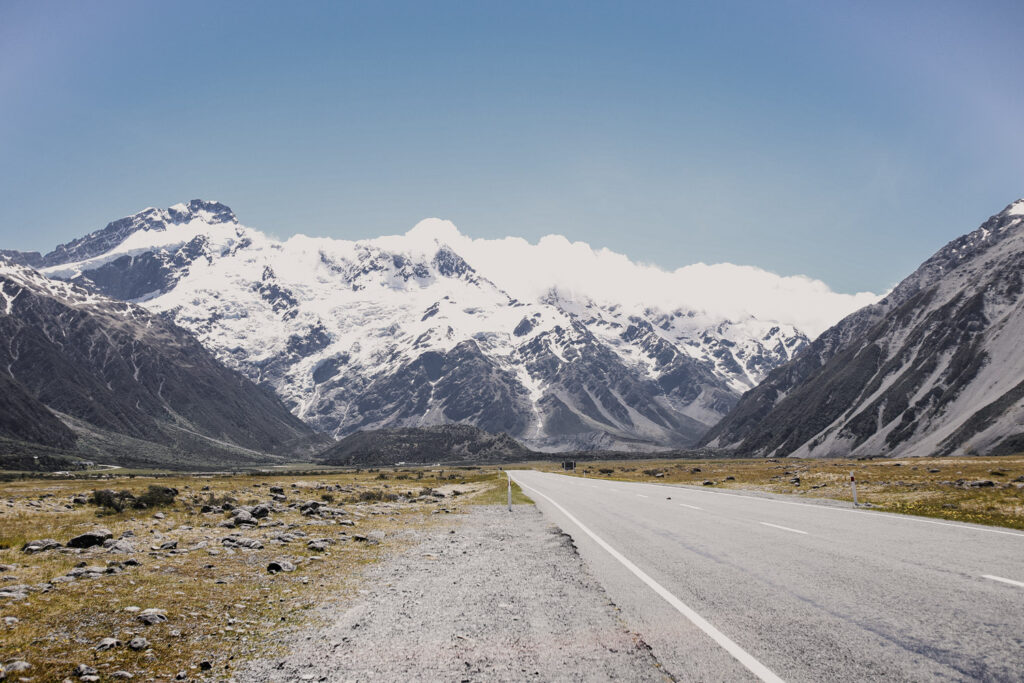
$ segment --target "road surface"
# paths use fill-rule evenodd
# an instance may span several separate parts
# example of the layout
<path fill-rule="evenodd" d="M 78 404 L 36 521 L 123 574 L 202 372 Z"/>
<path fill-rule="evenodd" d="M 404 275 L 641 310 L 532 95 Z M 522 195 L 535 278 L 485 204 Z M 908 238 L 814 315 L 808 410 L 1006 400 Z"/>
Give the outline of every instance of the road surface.
<path fill-rule="evenodd" d="M 656 484 L 627 483 L 516 470 L 510 474 L 546 515 L 574 538 L 580 552 L 632 628 L 642 635 L 666 670 L 681 680 L 859 681 L 872 680 L 1024 680 L 1024 532 L 853 509 L 852 505 L 810 503 L 795 499 Z"/>

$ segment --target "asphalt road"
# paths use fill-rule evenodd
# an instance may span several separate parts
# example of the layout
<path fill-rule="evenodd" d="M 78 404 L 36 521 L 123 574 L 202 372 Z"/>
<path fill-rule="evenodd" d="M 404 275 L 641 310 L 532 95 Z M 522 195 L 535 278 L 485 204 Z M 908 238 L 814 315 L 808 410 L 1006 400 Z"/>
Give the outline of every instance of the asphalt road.
<path fill-rule="evenodd" d="M 518 470 L 511 475 L 547 516 L 573 537 L 583 557 L 631 627 L 642 635 L 666 670 L 681 680 L 724 681 L 763 679 L 795 681 L 936 680 L 1024 681 L 1024 532 L 853 509 L 852 505 L 811 503 L 791 497 L 765 497 L 691 487 L 617 482 Z"/>

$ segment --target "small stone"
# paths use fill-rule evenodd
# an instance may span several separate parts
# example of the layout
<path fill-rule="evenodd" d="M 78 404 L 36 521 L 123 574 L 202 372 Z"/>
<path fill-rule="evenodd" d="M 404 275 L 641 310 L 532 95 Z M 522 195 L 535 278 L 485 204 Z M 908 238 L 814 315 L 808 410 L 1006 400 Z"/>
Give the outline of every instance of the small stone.
<path fill-rule="evenodd" d="M 212 669 L 212 663 L 208 661 L 202 661 L 199 665 L 200 671 L 208 671 Z"/>
<path fill-rule="evenodd" d="M 74 675 L 80 678 L 84 676 L 94 676 L 99 672 L 94 667 L 84 664 L 78 664 L 75 668 L 73 672 Z"/>
<path fill-rule="evenodd" d="M 704 480 L 702 483 L 703 486 L 711 486 L 715 485 L 715 482 L 711 480 Z"/>
<path fill-rule="evenodd" d="M 268 563 L 267 571 L 272 574 L 283 572 L 293 572 L 296 568 L 294 564 L 286 560 L 275 560 Z"/>
<path fill-rule="evenodd" d="M 134 637 L 129 642 L 129 648 L 136 651 L 139 651 L 147 649 L 150 647 L 150 642 L 146 638 L 142 637 Z"/>
<path fill-rule="evenodd" d="M 307 543 L 307 549 L 317 552 L 322 552 L 327 550 L 327 544 L 322 540 L 312 540 Z"/>
<path fill-rule="evenodd" d="M 140 612 L 137 618 L 145 624 L 148 625 L 154 625 L 162 622 L 167 621 L 166 611 L 161 609 L 154 608 L 150 608 Z"/>
<path fill-rule="evenodd" d="M 22 551 L 28 553 L 42 552 L 62 547 L 62 544 L 54 539 L 37 539 L 25 543 L 22 548 Z"/>
<path fill-rule="evenodd" d="M 130 680 L 134 678 L 134 674 L 123 670 L 120 670 L 109 673 L 109 678 L 115 679 Z"/>
<path fill-rule="evenodd" d="M 96 647 L 96 651 L 106 651 L 122 645 L 123 643 L 118 638 L 108 637 L 102 639 Z"/>
<path fill-rule="evenodd" d="M 8 674 L 15 673 L 22 673 L 27 671 L 33 667 L 29 662 L 22 660 L 15 660 L 8 663 L 4 666 L 4 672 Z"/>

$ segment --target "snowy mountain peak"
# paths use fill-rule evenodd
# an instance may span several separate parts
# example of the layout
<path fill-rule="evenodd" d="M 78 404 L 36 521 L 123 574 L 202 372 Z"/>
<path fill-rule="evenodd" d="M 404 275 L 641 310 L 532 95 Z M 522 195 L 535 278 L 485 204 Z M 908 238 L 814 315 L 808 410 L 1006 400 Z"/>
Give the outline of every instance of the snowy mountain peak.
<path fill-rule="evenodd" d="M 353 241 L 295 235 L 282 242 L 238 223 L 230 209 L 220 203 L 195 200 L 163 210 L 149 208 L 64 247 L 44 273 L 162 313 L 193 333 L 225 363 L 275 391 L 295 414 L 322 431 L 339 437 L 363 429 L 424 426 L 456 422 L 510 434 L 537 448 L 615 447 L 652 448 L 690 445 L 771 369 L 796 355 L 809 339 L 790 322 L 757 318 L 741 310 L 729 315 L 697 309 L 680 298 L 695 288 L 674 286 L 673 275 L 631 263 L 626 257 L 551 235 L 532 245 L 522 239 L 478 240 L 465 236 L 448 220 L 426 219 L 404 234 Z M 591 290 L 605 279 L 629 284 L 630 298 L 605 283 L 595 297 Z"/>

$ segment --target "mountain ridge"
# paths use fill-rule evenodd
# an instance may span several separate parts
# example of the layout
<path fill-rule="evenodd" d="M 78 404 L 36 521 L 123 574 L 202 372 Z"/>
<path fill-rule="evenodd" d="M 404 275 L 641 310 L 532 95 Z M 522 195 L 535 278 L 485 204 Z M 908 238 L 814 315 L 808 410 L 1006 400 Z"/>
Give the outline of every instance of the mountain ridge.
<path fill-rule="evenodd" d="M 1024 365 L 1013 341 L 1024 334 L 1024 282 L 1024 200 L 1017 200 L 984 222 L 979 228 L 953 240 L 936 252 L 878 303 L 853 313 L 815 339 L 800 357 L 771 371 L 762 383 L 744 395 L 734 410 L 702 438 L 702 445 L 737 449 L 750 455 L 911 455 L 997 452 L 1024 447 Z"/>
<path fill-rule="evenodd" d="M 731 319 L 696 310 L 625 307 L 554 286 L 535 300 L 519 300 L 480 272 L 441 238 L 458 234 L 452 224 L 425 221 L 405 235 L 354 242 L 297 236 L 281 242 L 240 224 L 226 205 L 197 200 L 165 210 L 148 209 L 46 254 L 44 273 L 110 296 L 143 305 L 195 334 L 222 362 L 275 391 L 295 415 L 336 438 L 367 429 L 469 422 L 494 431 L 506 431 L 534 448 L 549 450 L 632 447 L 654 450 L 691 445 L 768 371 L 797 354 L 809 340 L 791 324 L 753 318 Z"/>

